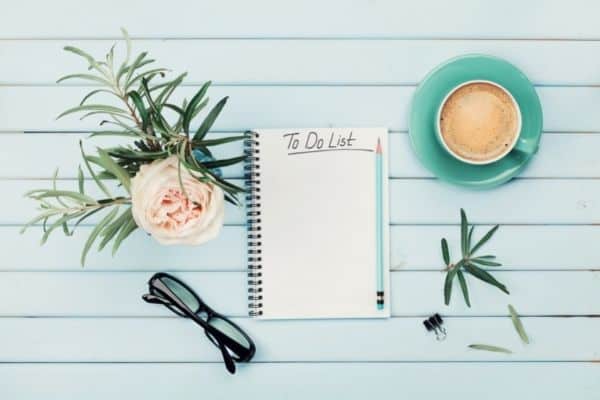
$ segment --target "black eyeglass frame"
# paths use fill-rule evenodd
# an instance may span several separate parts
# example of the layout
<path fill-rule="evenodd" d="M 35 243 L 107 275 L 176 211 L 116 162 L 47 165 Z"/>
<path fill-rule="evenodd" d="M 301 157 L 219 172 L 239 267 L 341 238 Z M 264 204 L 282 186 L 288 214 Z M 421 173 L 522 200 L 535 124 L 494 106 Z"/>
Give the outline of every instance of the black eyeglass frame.
<path fill-rule="evenodd" d="M 255 344 L 242 328 L 221 314 L 215 311 L 204 302 L 189 286 L 179 279 L 167 273 L 159 272 L 152 276 L 148 282 L 149 290 L 150 294 L 146 294 L 142 296 L 143 300 L 149 303 L 158 304 L 162 304 L 179 316 L 190 319 L 203 328 L 206 335 L 213 344 L 220 349 L 228 370 L 233 373 L 236 370 L 232 360 L 239 362 L 249 362 L 253 357 L 256 351 Z M 163 277 L 169 279 L 175 282 L 186 290 L 196 301 L 198 305 L 198 309 L 194 311 L 162 281 Z M 229 336 L 214 327 L 209 323 L 211 319 L 219 319 L 224 321 L 236 330 L 247 342 L 250 347 L 247 348 Z M 206 319 L 201 318 L 198 314 L 206 314 Z"/>

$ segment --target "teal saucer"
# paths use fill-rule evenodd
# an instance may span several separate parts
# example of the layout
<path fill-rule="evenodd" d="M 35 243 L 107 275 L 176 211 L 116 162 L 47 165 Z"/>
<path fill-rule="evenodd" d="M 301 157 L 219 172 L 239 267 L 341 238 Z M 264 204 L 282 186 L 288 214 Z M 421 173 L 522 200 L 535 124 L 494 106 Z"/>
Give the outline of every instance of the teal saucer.
<path fill-rule="evenodd" d="M 519 105 L 522 116 L 522 126 L 520 135 L 539 144 L 542 131 L 542 108 L 534 87 L 525 75 L 513 65 L 501 59 L 485 55 L 466 55 L 449 60 L 429 73 L 416 90 L 412 102 L 409 124 L 409 135 L 414 152 L 425 167 L 441 179 L 459 185 L 477 189 L 487 189 L 503 184 L 520 173 L 536 152 L 527 154 L 514 150 L 497 162 L 485 165 L 472 165 L 461 162 L 447 153 L 437 140 L 435 128 L 438 107 L 450 90 L 461 83 L 472 80 L 487 80 L 498 83 L 511 93 Z"/>

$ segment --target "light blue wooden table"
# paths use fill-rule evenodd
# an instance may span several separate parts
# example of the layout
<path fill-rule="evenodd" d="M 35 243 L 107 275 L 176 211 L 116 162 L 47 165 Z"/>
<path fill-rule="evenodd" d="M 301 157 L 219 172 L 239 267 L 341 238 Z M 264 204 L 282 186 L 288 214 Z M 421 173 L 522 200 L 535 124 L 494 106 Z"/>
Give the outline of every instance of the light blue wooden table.
<path fill-rule="evenodd" d="M 600 318 L 600 225 L 600 5 L 595 1 L 352 1 L 168 1 L 19 1 L 3 4 L 0 16 L 0 399 L 252 399 L 473 398 L 600 399 Z M 38 246 L 41 226 L 19 237 L 19 226 L 32 215 L 33 205 L 20 197 L 25 190 L 47 185 L 56 165 L 66 186 L 72 185 L 78 158 L 77 141 L 95 126 L 74 118 L 55 121 L 56 114 L 75 103 L 88 88 L 54 84 L 59 75 L 82 70 L 80 60 L 60 50 L 69 43 L 101 54 L 118 38 L 120 25 L 128 28 L 138 49 L 145 49 L 175 71 L 188 70 L 193 87 L 210 78 L 216 83 L 210 97 L 230 96 L 230 102 L 216 126 L 216 135 L 256 127 L 322 126 L 389 126 L 391 146 L 392 319 L 384 320 L 256 322 L 246 318 L 244 217 L 241 210 L 228 209 L 226 226 L 218 240 L 200 248 L 164 248 L 138 233 L 113 260 L 108 254 L 93 254 L 85 271 L 78 266 L 78 257 L 89 225 L 74 238 L 52 237 L 44 248 Z M 407 135 L 407 110 L 415 86 L 431 68 L 447 58 L 473 51 L 497 55 L 517 64 L 535 83 L 545 111 L 545 131 L 538 156 L 521 177 L 495 191 L 471 192 L 440 183 L 419 165 L 410 150 Z M 258 348 L 254 363 L 241 367 L 237 376 L 227 375 L 217 352 L 193 324 L 140 301 L 148 277 L 156 270 L 173 271 L 193 286 L 212 305 L 235 318 L 255 338 Z M 497 275 L 511 290 L 511 296 L 471 281 L 473 308 L 468 310 L 456 296 L 451 307 L 443 307 L 439 238 L 445 236 L 457 244 L 458 209 L 463 206 L 477 225 L 503 224 L 490 247 L 504 262 Z M 436 311 L 446 315 L 448 339 L 440 344 L 424 332 L 421 319 Z M 528 347 L 520 344 L 505 310 L 509 302 L 516 306 L 533 341 Z M 466 348 L 475 341 L 512 347 L 513 355 L 478 352 Z M 242 177 L 239 166 L 225 171 L 229 177 Z M 242 150 L 235 144 L 221 150 L 229 155 Z"/>

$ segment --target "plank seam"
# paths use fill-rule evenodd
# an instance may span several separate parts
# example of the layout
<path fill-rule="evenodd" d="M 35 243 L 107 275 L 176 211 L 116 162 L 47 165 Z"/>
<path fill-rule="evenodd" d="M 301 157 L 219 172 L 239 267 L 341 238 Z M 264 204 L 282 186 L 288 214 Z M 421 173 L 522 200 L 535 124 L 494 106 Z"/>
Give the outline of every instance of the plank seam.
<path fill-rule="evenodd" d="M 351 365 L 364 364 L 469 364 L 556 364 L 560 363 L 569 364 L 598 364 L 599 362 L 595 360 L 585 360 L 574 359 L 570 360 L 466 360 L 362 360 L 326 361 L 328 360 L 310 361 L 295 361 L 291 360 L 283 361 L 251 361 L 248 365 L 248 369 L 253 364 L 304 364 L 309 365 L 328 364 Z M 161 360 L 157 361 L 0 361 L 0 366 L 13 365 L 37 365 L 39 364 L 54 365 L 70 364 L 75 365 L 100 364 L 121 365 L 155 364 L 153 365 L 214 365 L 222 368 L 224 362 L 220 361 L 166 361 Z"/>
<path fill-rule="evenodd" d="M 408 41 L 440 41 L 444 42 L 459 41 L 467 41 L 482 42 L 489 41 L 512 42 L 543 42 L 586 42 L 593 43 L 600 42 L 600 37 L 590 36 L 586 37 L 566 36 L 561 37 L 543 36 L 462 36 L 458 35 L 438 36 L 425 36 L 383 35 L 379 36 L 373 35 L 308 35 L 304 36 L 272 35 L 235 35 L 229 36 L 217 35 L 195 36 L 170 36 L 132 35 L 131 40 L 136 41 L 252 41 Z M 106 36 L 1 36 L 0 41 L 113 41 L 118 43 L 124 41 L 121 36 L 108 35 Z"/>

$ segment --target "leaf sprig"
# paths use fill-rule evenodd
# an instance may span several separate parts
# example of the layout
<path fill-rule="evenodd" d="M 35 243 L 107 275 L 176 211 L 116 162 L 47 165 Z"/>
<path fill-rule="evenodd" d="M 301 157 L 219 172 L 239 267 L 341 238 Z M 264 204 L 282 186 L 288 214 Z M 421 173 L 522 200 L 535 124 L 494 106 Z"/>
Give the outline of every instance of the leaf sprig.
<path fill-rule="evenodd" d="M 441 241 L 442 256 L 447 270 L 444 286 L 444 300 L 446 305 L 449 305 L 451 297 L 454 280 L 457 276 L 466 305 L 471 308 L 471 305 L 465 272 L 476 278 L 496 287 L 508 295 L 509 292 L 505 285 L 496 280 L 490 273 L 483 269 L 485 267 L 496 267 L 502 265 L 495 261 L 496 257 L 492 255 L 488 255 L 476 256 L 475 253 L 492 237 L 499 227 L 499 225 L 495 226 L 486 233 L 476 244 L 472 245 L 472 239 L 474 230 L 474 226 L 469 227 L 469 225 L 465 211 L 461 208 L 461 248 L 462 258 L 457 262 L 452 264 L 450 260 L 450 255 L 447 241 L 444 237 Z"/>
<path fill-rule="evenodd" d="M 59 79 L 57 83 L 73 79 L 86 80 L 101 87 L 86 94 L 80 104 L 61 113 L 58 119 L 74 113 L 83 113 L 81 120 L 99 114 L 107 117 L 99 124 L 114 126 L 115 130 L 96 132 L 91 136 L 125 136 L 135 139 L 133 145 L 108 148 L 102 158 L 112 158 L 126 171 L 128 176 L 135 176 L 141 165 L 173 155 L 178 156 L 180 167 L 186 169 L 200 180 L 214 184 L 224 190 L 227 200 L 234 204 L 238 204 L 236 195 L 244 190 L 221 178 L 217 169 L 241 162 L 245 159 L 243 155 L 227 159 L 215 160 L 209 148 L 234 141 L 246 139 L 245 135 L 207 140 L 206 136 L 227 103 L 228 97 L 224 97 L 211 109 L 195 131 L 191 128 L 195 119 L 208 104 L 209 99 L 206 95 L 211 82 L 206 82 L 188 101 L 184 99 L 182 104 L 175 104 L 171 99 L 174 92 L 182 84 L 187 73 L 183 73 L 171 80 L 156 80 L 166 77 L 168 70 L 164 68 L 148 68 L 155 60 L 149 59 L 146 51 L 133 58 L 131 53 L 132 45 L 128 33 L 122 29 L 127 49 L 125 59 L 117 69 L 115 62 L 114 45 L 101 62 L 84 51 L 69 45 L 64 49 L 87 60 L 89 73 L 79 73 L 67 75 Z M 102 94 L 114 101 L 110 104 L 98 103 L 90 104 L 89 100 Z M 112 171 L 102 175 L 106 178 L 116 178 L 124 184 L 123 180 Z M 98 164 L 96 158 L 88 158 L 90 162 Z"/>
<path fill-rule="evenodd" d="M 47 241 L 50 234 L 57 228 L 61 228 L 65 235 L 71 236 L 79 225 L 96 213 L 110 210 L 96 225 L 84 245 L 81 257 L 81 264 L 84 265 L 86 257 L 93 244 L 97 239 L 101 239 L 98 250 L 103 250 L 112 239 L 112 254 L 114 255 L 122 243 L 137 227 L 132 215 L 130 206 L 131 198 L 124 196 L 116 196 L 99 180 L 86 159 L 85 164 L 93 178 L 107 197 L 100 199 L 96 199 L 85 194 L 85 181 L 82 169 L 78 168 L 78 191 L 58 190 L 56 185 L 58 170 L 54 173 L 52 189 L 38 189 L 27 192 L 25 196 L 38 202 L 40 210 L 39 214 L 23 226 L 21 233 L 36 223 L 42 223 L 43 231 L 41 245 Z M 122 207 L 126 208 L 121 214 L 117 214 Z M 116 164 L 111 167 L 120 168 Z M 84 154 L 84 160 L 88 157 Z"/>
<path fill-rule="evenodd" d="M 71 235 L 76 227 L 96 213 L 105 213 L 96 225 L 84 246 L 81 261 L 83 266 L 88 252 L 97 239 L 101 242 L 98 247 L 100 251 L 113 241 L 113 255 L 122 243 L 137 227 L 131 213 L 129 191 L 131 178 L 135 176 L 142 165 L 175 155 L 179 159 L 178 171 L 186 170 L 199 181 L 215 185 L 224 191 L 226 200 L 234 204 L 239 204 L 237 196 L 243 189 L 222 178 L 220 169 L 244 161 L 245 155 L 216 160 L 209 148 L 245 139 L 247 135 L 238 135 L 211 140 L 206 137 L 227 102 L 228 97 L 221 98 L 198 124 L 193 123 L 210 101 L 206 95 L 211 82 L 207 82 L 188 100 L 184 99 L 179 105 L 172 100 L 174 92 L 179 88 L 187 74 L 183 73 L 170 80 L 166 79 L 167 68 L 151 66 L 155 60 L 149 58 L 146 51 L 134 56 L 132 52 L 132 43 L 126 30 L 122 29 L 126 47 L 126 52 L 123 62 L 116 63 L 114 44 L 103 59 L 99 60 L 79 48 L 68 46 L 63 49 L 84 59 L 87 65 L 87 72 L 70 74 L 59 79 L 57 83 L 74 79 L 86 81 L 97 87 L 85 95 L 78 106 L 69 109 L 60 114 L 58 119 L 76 113 L 82 113 L 81 119 L 99 115 L 105 118 L 99 123 L 112 129 L 92 133 L 91 137 L 104 136 L 123 136 L 133 139 L 132 144 L 106 148 L 97 148 L 96 154 L 86 154 L 81 148 L 81 153 L 87 176 L 80 166 L 78 172 L 78 191 L 57 190 L 55 173 L 52 188 L 29 191 L 26 196 L 38 202 L 40 213 L 23 227 L 23 231 L 32 225 L 41 223 L 44 231 L 42 239 L 43 244 L 52 232 L 61 227 L 65 234 Z M 85 193 L 85 179 L 90 177 L 105 197 L 97 200 Z M 105 180 L 114 180 L 127 192 L 126 196 L 114 196 L 105 184 Z M 91 102 L 100 98 L 104 100 Z"/>

